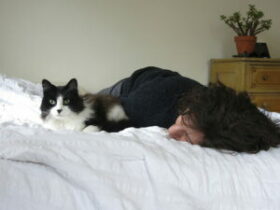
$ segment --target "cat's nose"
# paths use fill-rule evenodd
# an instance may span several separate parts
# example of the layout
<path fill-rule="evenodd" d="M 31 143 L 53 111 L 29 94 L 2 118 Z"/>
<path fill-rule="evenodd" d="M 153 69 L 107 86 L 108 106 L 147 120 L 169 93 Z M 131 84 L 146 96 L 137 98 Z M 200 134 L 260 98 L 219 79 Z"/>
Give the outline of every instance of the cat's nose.
<path fill-rule="evenodd" d="M 57 112 L 60 113 L 62 112 L 62 109 L 58 109 Z"/>

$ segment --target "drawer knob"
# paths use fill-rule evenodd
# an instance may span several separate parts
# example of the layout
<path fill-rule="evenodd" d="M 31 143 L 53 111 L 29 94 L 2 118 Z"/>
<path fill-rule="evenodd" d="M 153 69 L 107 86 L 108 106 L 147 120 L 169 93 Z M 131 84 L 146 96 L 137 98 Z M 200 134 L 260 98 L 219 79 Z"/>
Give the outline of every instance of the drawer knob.
<path fill-rule="evenodd" d="M 267 75 L 263 75 L 262 78 L 263 81 L 267 81 L 268 80 L 268 76 Z"/>

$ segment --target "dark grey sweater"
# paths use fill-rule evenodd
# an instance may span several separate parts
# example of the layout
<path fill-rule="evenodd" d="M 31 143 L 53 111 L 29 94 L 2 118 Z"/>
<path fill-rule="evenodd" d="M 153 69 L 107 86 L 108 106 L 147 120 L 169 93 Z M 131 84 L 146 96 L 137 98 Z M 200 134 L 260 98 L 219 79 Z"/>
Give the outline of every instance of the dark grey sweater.
<path fill-rule="evenodd" d="M 177 108 L 178 98 L 184 93 L 188 91 L 193 87 L 201 84 L 191 79 L 181 76 L 179 73 L 154 67 L 147 67 L 136 71 L 127 79 L 123 80 L 120 94 L 120 98 L 126 112 L 135 127 L 158 126 L 168 128 L 174 123 L 178 115 Z"/>

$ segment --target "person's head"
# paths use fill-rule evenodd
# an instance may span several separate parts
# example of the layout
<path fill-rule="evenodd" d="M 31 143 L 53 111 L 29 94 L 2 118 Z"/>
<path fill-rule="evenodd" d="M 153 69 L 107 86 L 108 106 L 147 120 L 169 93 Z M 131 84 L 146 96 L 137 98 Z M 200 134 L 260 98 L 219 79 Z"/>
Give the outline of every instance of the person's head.
<path fill-rule="evenodd" d="M 238 93 L 232 89 L 220 83 L 216 84 L 210 84 L 209 87 L 196 87 L 184 95 L 182 97 L 179 101 L 179 116 L 174 124 L 168 130 L 171 137 L 178 140 L 185 141 L 203 146 L 212 148 L 230 150 L 238 152 L 256 153 L 262 150 L 267 150 L 271 147 L 275 147 L 280 144 L 280 127 L 273 122 L 251 102 L 248 94 L 244 92 Z"/>

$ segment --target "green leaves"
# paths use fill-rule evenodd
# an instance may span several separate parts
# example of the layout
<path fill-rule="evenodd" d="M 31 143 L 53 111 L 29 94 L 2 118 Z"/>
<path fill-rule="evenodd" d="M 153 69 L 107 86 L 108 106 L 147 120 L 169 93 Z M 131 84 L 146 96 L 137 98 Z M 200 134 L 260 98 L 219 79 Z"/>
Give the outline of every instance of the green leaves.
<path fill-rule="evenodd" d="M 253 5 L 249 4 L 249 9 L 245 17 L 241 17 L 241 16 L 240 12 L 235 12 L 230 16 L 221 15 L 220 17 L 223 22 L 233 29 L 238 36 L 254 36 L 266 30 L 269 30 L 272 24 L 272 20 L 270 19 L 264 20 L 260 20 L 264 17 L 264 13 L 261 11 L 256 9 L 255 5 Z"/>

